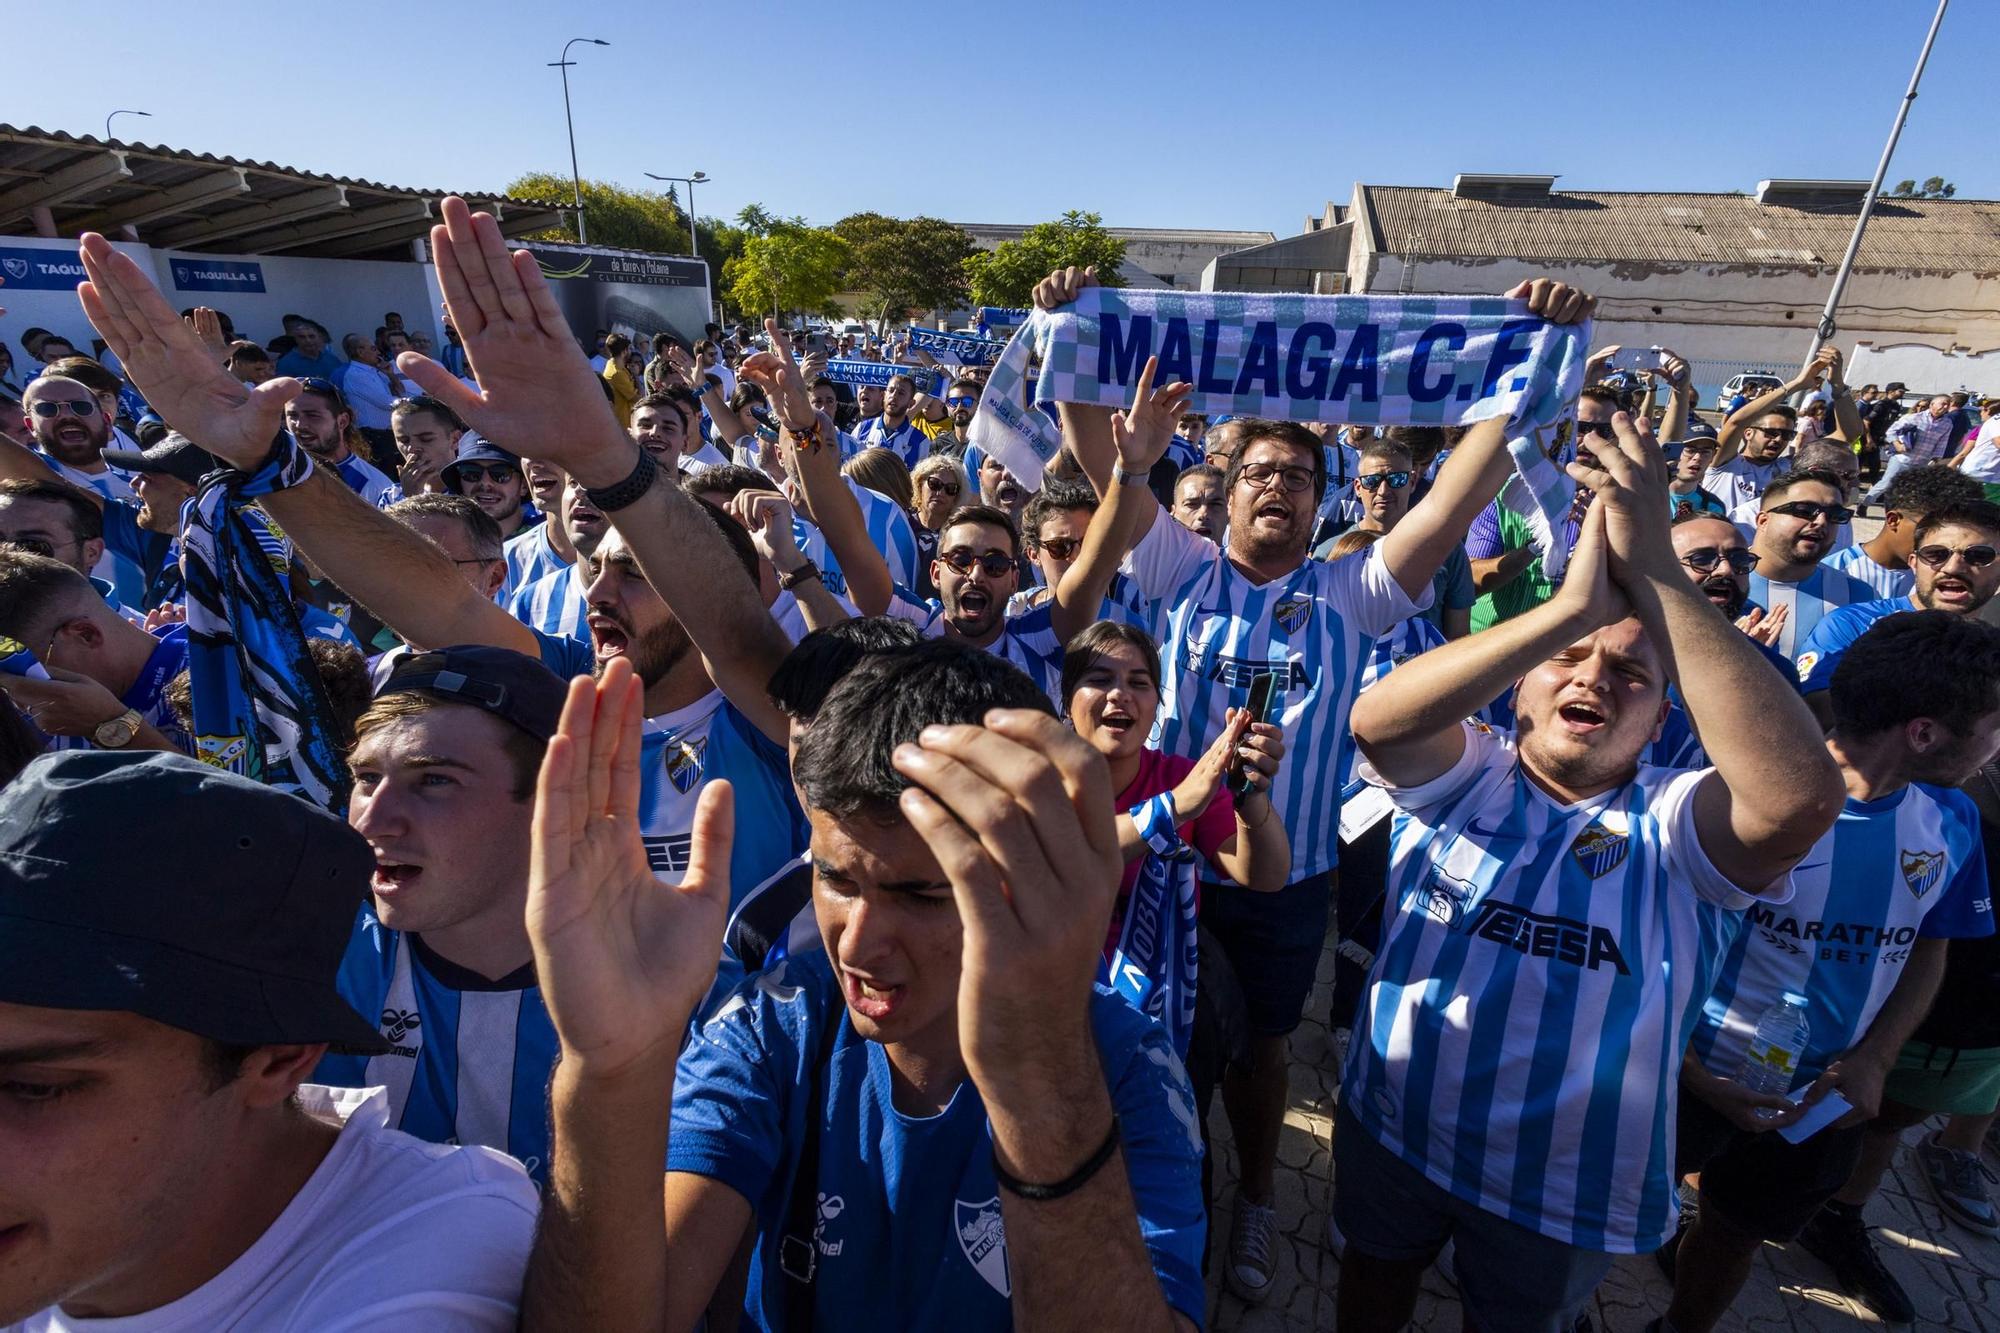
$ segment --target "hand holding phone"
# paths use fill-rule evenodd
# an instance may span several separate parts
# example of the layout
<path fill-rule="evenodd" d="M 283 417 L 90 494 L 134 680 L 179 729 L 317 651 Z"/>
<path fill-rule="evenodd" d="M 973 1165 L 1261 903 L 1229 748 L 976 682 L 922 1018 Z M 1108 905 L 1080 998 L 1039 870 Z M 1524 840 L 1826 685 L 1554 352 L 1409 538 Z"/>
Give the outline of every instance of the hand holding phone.
<path fill-rule="evenodd" d="M 1662 347 L 1656 345 L 1649 348 L 1620 347 L 1607 363 L 1610 370 L 1639 371 L 1657 371 L 1665 368 L 1666 354 Z"/>
<path fill-rule="evenodd" d="M 1265 672 L 1254 677 L 1251 685 L 1247 709 L 1251 716 L 1251 725 L 1268 722 L 1273 710 L 1276 676 L 1275 672 Z M 1232 795 L 1240 798 L 1248 792 L 1249 786 L 1246 767 L 1239 758 L 1230 765 L 1225 781 L 1226 788 Z"/>

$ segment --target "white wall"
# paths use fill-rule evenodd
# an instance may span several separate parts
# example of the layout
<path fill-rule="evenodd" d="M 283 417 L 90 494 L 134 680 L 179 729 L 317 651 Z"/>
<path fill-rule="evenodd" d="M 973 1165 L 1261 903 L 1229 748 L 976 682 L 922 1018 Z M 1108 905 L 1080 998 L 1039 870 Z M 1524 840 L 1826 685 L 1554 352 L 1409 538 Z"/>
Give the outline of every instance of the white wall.
<path fill-rule="evenodd" d="M 38 326 L 70 339 L 81 352 L 90 353 L 94 331 L 84 316 L 74 289 L 32 290 L 4 281 L 5 275 L 0 272 L 0 305 L 7 313 L 0 317 L 0 337 L 17 363 L 25 356 L 18 339 L 25 329 Z M 76 265 L 76 280 L 83 278 L 75 241 L 34 237 L 0 236 L 0 246 L 49 252 Z M 151 250 L 142 244 L 114 243 L 116 248 L 133 257 L 142 267 L 151 267 Z"/>

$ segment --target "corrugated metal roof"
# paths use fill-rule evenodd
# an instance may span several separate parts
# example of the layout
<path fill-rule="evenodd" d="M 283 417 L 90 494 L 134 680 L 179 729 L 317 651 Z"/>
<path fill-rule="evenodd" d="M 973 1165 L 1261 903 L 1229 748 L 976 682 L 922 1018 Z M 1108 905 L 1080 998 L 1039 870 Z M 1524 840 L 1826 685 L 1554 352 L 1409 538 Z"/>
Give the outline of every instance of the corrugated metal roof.
<path fill-rule="evenodd" d="M 412 188 L 164 146 L 0 125 L 0 233 L 27 234 L 32 208 L 49 207 L 60 236 L 133 225 L 148 243 L 181 249 L 231 252 L 354 255 L 382 252 L 407 257 L 407 240 L 426 234 L 443 191 Z M 465 196 L 474 207 L 494 211 L 509 235 L 553 226 L 562 203 L 470 191 Z"/>
<path fill-rule="evenodd" d="M 1558 191 L 1531 202 L 1457 198 L 1448 189 L 1365 185 L 1359 187 L 1375 246 L 1383 252 L 1442 257 L 1488 257 L 1700 265 L 1837 266 L 1851 235 L 1860 202 L 1822 207 L 1770 206 L 1744 194 Z M 2000 201 L 1910 200 L 1878 199 L 1857 262 L 1858 267 L 1955 273 L 2000 271 Z"/>

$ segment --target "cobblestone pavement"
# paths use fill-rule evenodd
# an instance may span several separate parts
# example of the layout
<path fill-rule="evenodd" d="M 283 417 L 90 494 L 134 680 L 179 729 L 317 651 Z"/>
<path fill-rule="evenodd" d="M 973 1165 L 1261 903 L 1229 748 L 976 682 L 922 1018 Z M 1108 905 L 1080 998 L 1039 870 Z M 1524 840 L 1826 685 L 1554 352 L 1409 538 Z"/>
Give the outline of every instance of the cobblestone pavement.
<path fill-rule="evenodd" d="M 1220 1097 L 1215 1099 L 1209 1124 L 1215 1153 L 1216 1209 L 1211 1257 L 1209 1327 L 1227 1333 L 1297 1333 L 1333 1329 L 1339 1264 L 1326 1246 L 1326 1221 L 1331 1197 L 1332 1046 L 1326 1024 L 1334 954 L 1328 945 L 1304 1025 L 1293 1035 L 1290 1100 L 1275 1193 L 1282 1240 L 1273 1291 L 1262 1305 L 1248 1306 L 1221 1287 L 1237 1166 Z M 1944 1219 L 1906 1151 L 1867 1210 L 1880 1252 L 1910 1293 L 1919 1311 L 1916 1329 L 2000 1330 L 2000 1239 L 1976 1235 Z M 1839 1293 L 1825 1267 L 1798 1247 L 1766 1246 L 1732 1314 L 1720 1327 L 1728 1333 L 1784 1333 L 1880 1326 L 1880 1321 Z M 1599 1333 L 1637 1333 L 1667 1307 L 1672 1291 L 1648 1255 L 1621 1260 L 1594 1297 Z M 1451 1333 L 1462 1327 L 1457 1291 L 1434 1270 L 1426 1279 L 1412 1327 Z"/>

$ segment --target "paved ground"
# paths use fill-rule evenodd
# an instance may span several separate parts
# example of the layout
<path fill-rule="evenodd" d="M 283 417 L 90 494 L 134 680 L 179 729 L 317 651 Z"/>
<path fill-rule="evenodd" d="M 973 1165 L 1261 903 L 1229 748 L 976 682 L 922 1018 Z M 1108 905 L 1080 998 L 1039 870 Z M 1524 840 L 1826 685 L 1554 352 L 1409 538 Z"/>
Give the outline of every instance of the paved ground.
<path fill-rule="evenodd" d="M 1333 1329 L 1339 1264 L 1326 1248 L 1325 1227 L 1331 1192 L 1330 1130 L 1333 1107 L 1330 1040 L 1325 1025 L 1333 955 L 1330 947 L 1322 957 L 1320 977 L 1304 1025 L 1293 1037 L 1291 1097 L 1276 1189 L 1280 1226 L 1285 1236 L 1274 1293 L 1259 1307 L 1249 1307 L 1222 1290 L 1220 1277 L 1236 1168 L 1219 1096 L 1209 1122 L 1216 1152 L 1217 1208 L 1211 1278 L 1210 1328 L 1251 1333 L 1299 1333 Z M 1917 1329 L 2000 1330 L 2000 1239 L 1978 1236 L 1944 1220 L 1906 1152 L 1867 1213 L 1887 1263 L 1907 1287 L 1920 1312 Z M 1765 1333 L 1856 1328 L 1880 1322 L 1831 1288 L 1828 1271 L 1797 1247 L 1768 1246 L 1724 1330 Z M 1636 1333 L 1666 1308 L 1672 1292 L 1649 1256 L 1621 1261 L 1596 1295 L 1597 1328 L 1607 1333 Z M 1461 1328 L 1457 1291 L 1434 1272 L 1426 1279 L 1413 1327 L 1447 1333 Z"/>

